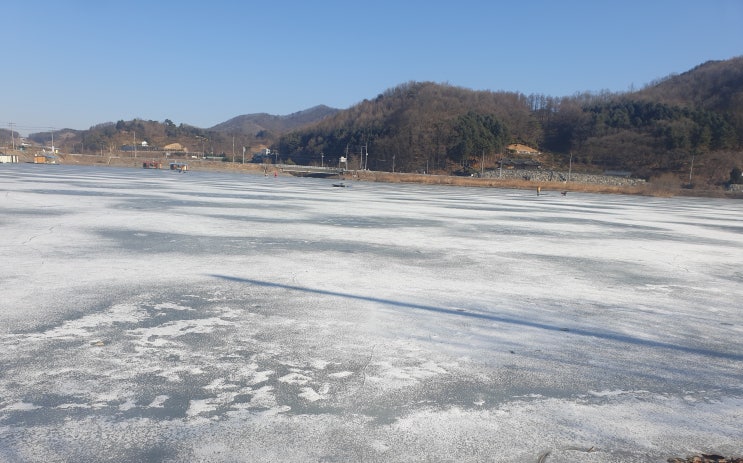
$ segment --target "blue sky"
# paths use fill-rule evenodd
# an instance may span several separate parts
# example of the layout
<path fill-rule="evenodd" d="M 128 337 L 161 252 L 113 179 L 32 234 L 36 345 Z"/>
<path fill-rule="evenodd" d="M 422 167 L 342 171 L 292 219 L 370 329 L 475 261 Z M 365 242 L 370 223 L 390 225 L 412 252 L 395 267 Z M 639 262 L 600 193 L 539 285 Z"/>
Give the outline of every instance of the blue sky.
<path fill-rule="evenodd" d="M 343 109 L 407 81 L 433 81 L 476 90 L 500 90 L 563 96 L 585 91 L 627 91 L 671 74 L 684 72 L 706 61 L 743 56 L 743 0 L 673 1 L 496 1 L 376 0 L 372 2 L 267 0 L 259 1 L 48 1 L 26 0 L 3 5 L 0 32 L 3 61 L 0 127 L 9 128 L 9 122 L 23 134 L 54 128 L 86 129 L 95 124 L 137 118 L 210 127 L 238 115 L 262 112 L 285 115 L 321 104 Z"/>

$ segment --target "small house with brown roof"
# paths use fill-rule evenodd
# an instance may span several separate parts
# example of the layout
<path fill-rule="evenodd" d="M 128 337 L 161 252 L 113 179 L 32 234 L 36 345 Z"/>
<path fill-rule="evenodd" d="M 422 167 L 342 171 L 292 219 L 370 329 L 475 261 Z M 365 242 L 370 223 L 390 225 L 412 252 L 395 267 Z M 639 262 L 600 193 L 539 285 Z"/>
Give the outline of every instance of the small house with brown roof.
<path fill-rule="evenodd" d="M 536 155 L 541 153 L 539 151 L 528 146 L 523 144 L 511 144 L 507 146 L 507 149 L 510 153 L 518 155 Z"/>
<path fill-rule="evenodd" d="M 186 151 L 186 150 L 182 144 L 178 143 L 170 143 L 172 144 L 164 145 L 162 149 L 166 151 Z"/>

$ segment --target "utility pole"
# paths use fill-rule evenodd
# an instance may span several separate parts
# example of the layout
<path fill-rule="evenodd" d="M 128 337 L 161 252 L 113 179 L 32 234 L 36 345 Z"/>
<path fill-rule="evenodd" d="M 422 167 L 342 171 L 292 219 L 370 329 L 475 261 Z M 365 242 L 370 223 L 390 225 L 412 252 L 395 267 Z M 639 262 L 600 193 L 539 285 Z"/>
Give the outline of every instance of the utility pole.
<path fill-rule="evenodd" d="M 15 150 L 14 137 L 14 132 L 13 127 L 14 123 L 10 122 L 9 124 L 11 133 L 12 145 L 12 149 Z"/>
<path fill-rule="evenodd" d="M 133 143 L 134 149 L 134 158 L 138 157 L 137 156 L 136 136 L 136 131 L 134 131 L 133 133 L 134 145 Z"/>
<path fill-rule="evenodd" d="M 233 134 L 232 141 L 232 155 L 233 153 L 232 159 L 233 164 L 235 161 L 235 141 L 234 136 Z"/>
<path fill-rule="evenodd" d="M 572 165 L 572 159 L 573 155 L 571 150 L 570 155 L 569 164 L 568 181 L 569 183 L 571 179 Z"/>
<path fill-rule="evenodd" d="M 367 170 L 368 154 L 368 146 L 369 145 L 365 144 L 360 146 L 360 169 L 361 169 L 363 165 L 363 170 Z"/>
<path fill-rule="evenodd" d="M 246 148 L 244 145 L 242 148 L 242 164 L 246 163 L 245 162 L 245 156 Z"/>
<path fill-rule="evenodd" d="M 694 155 L 692 155 L 690 170 L 689 177 L 689 185 L 691 188 L 692 183 L 692 179 L 694 160 Z"/>

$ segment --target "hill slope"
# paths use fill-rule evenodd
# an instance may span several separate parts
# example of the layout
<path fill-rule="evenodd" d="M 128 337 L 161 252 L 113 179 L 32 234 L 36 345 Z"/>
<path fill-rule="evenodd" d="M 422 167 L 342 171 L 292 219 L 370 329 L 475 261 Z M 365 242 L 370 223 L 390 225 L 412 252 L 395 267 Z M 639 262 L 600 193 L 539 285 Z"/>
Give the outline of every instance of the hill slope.
<path fill-rule="evenodd" d="M 319 105 L 314 107 L 287 115 L 282 116 L 272 115 L 265 113 L 248 114 L 235 117 L 210 128 L 211 131 L 237 133 L 256 135 L 263 131 L 267 131 L 275 134 L 279 134 L 287 131 L 294 130 L 305 125 L 316 123 L 338 112 L 339 110 L 323 105 Z"/>
<path fill-rule="evenodd" d="M 718 61 L 709 61 L 681 74 L 670 76 L 655 83 L 636 93 L 637 97 L 672 105 L 686 105 L 713 111 L 740 111 L 743 107 L 743 56 L 728 60 Z"/>

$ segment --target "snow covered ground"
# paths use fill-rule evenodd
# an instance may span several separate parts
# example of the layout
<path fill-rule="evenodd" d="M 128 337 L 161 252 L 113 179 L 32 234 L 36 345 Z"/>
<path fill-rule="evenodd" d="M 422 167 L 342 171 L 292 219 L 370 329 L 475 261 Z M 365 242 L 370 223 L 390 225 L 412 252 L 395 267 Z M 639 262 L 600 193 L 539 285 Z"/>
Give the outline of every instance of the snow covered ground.
<path fill-rule="evenodd" d="M 743 209 L 737 201 L 693 198 L 662 198 L 525 191 L 350 182 L 350 188 L 332 188 L 332 181 L 209 173 L 21 164 L 0 167 L 0 462 L 202 461 L 377 462 L 401 461 L 530 462 L 549 452 L 546 462 L 647 462 L 702 452 L 743 455 Z"/>

